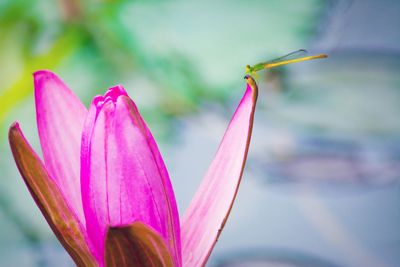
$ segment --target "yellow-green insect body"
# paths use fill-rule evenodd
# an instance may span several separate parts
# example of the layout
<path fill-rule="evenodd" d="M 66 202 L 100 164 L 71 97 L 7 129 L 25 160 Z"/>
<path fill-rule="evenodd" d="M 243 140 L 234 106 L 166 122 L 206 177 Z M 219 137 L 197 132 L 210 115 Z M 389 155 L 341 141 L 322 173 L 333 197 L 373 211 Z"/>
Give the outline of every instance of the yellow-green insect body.
<path fill-rule="evenodd" d="M 308 56 L 298 57 L 299 53 L 306 53 L 306 50 L 302 49 L 295 51 L 279 58 L 265 62 L 259 63 L 253 66 L 247 65 L 245 69 L 245 73 L 254 77 L 257 77 L 257 72 L 264 69 L 268 69 L 276 67 L 293 63 L 299 62 L 316 59 L 326 58 L 328 56 L 325 54 L 321 54 L 312 56 Z"/>

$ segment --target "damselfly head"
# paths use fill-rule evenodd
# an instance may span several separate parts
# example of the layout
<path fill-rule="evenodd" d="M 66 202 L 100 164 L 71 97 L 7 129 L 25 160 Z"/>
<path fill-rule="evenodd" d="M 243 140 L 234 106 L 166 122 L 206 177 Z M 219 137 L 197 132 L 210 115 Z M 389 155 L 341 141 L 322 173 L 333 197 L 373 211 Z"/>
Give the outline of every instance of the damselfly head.
<path fill-rule="evenodd" d="M 251 66 L 250 65 L 246 65 L 245 72 L 246 74 L 250 74 L 251 72 Z"/>

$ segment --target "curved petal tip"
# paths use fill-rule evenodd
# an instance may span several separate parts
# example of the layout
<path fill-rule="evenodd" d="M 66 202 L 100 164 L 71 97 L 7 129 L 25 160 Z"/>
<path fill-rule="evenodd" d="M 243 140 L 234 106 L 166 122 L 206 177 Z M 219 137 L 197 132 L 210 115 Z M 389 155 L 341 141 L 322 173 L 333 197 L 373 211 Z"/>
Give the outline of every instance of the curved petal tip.
<path fill-rule="evenodd" d="M 37 80 L 43 77 L 56 76 L 57 76 L 56 74 L 49 70 L 40 70 L 33 72 L 33 76 L 35 80 Z"/>
<path fill-rule="evenodd" d="M 18 121 L 16 121 L 12 123 L 10 127 L 10 130 L 15 129 L 16 129 L 20 130 L 20 126 Z"/>

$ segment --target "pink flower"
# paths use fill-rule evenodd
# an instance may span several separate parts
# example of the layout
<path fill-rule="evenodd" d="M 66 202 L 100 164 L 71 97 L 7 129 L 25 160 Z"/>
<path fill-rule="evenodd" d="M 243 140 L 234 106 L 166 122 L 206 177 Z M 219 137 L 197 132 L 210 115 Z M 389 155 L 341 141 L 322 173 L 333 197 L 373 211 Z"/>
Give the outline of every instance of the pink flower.
<path fill-rule="evenodd" d="M 18 123 L 12 125 L 9 132 L 10 145 L 19 170 L 33 197 L 53 231 L 78 266 L 204 266 L 225 223 L 233 203 L 242 174 L 250 141 L 254 112 L 257 96 L 257 87 L 252 77 L 247 77 L 247 89 L 228 127 L 214 159 L 204 179 L 184 216 L 179 218 L 175 197 L 168 173 L 154 139 L 134 103 L 121 85 L 110 88 L 104 96 L 95 96 L 88 111 L 62 80 L 50 71 L 38 71 L 34 75 L 37 123 L 43 153 L 44 163 L 32 149 L 23 135 Z"/>

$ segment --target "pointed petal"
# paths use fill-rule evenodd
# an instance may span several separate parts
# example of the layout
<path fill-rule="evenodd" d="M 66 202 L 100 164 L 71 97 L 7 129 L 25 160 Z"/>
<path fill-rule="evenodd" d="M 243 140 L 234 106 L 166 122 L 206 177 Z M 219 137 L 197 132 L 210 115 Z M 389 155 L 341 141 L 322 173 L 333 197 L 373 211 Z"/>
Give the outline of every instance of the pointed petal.
<path fill-rule="evenodd" d="M 170 267 L 174 266 L 168 249 L 162 237 L 160 236 L 153 230 L 141 222 L 136 222 L 128 226 L 113 228 L 114 227 L 109 228 L 107 233 L 105 249 L 105 261 L 107 267 L 129 267 L 133 266 L 150 267 Z"/>
<path fill-rule="evenodd" d="M 83 126 L 87 111 L 85 107 L 63 82 L 63 81 L 51 71 L 39 71 L 34 74 L 35 96 L 38 130 L 45 164 L 49 173 L 61 190 L 69 204 L 83 224 L 85 223 L 84 218 L 81 198 L 80 179 L 80 145 Z"/>
<path fill-rule="evenodd" d="M 9 140 L 13 155 L 19 170 L 31 194 L 51 228 L 59 240 L 78 266 L 97 266 L 94 258 L 90 252 L 84 228 L 66 202 L 61 192 L 56 184 L 49 176 L 42 162 L 30 146 L 23 135 L 17 122 L 10 127 L 9 134 Z"/>
<path fill-rule="evenodd" d="M 191 202 L 189 207 L 181 222 L 183 266 L 203 266 L 206 262 L 218 238 L 227 219 L 238 189 L 245 163 L 249 146 L 253 122 L 254 112 L 257 95 L 257 87 L 253 79 L 248 77 L 248 82 L 247 89 L 228 127 L 215 157 L 205 177 Z"/>
<path fill-rule="evenodd" d="M 135 221 L 140 221 L 154 229 L 165 241 L 174 261 L 175 266 L 181 266 L 179 218 L 174 195 L 167 171 L 154 140 L 133 102 L 125 94 L 122 87 L 114 87 L 109 90 L 103 98 L 95 98 L 89 112 L 88 119 L 85 124 L 82 140 L 82 171 L 81 176 L 83 204 L 86 218 L 88 234 L 93 240 L 99 253 L 98 258 L 104 258 L 104 242 L 107 225 L 115 226 L 131 224 Z M 120 95 L 116 94 L 115 90 L 120 91 Z"/>

